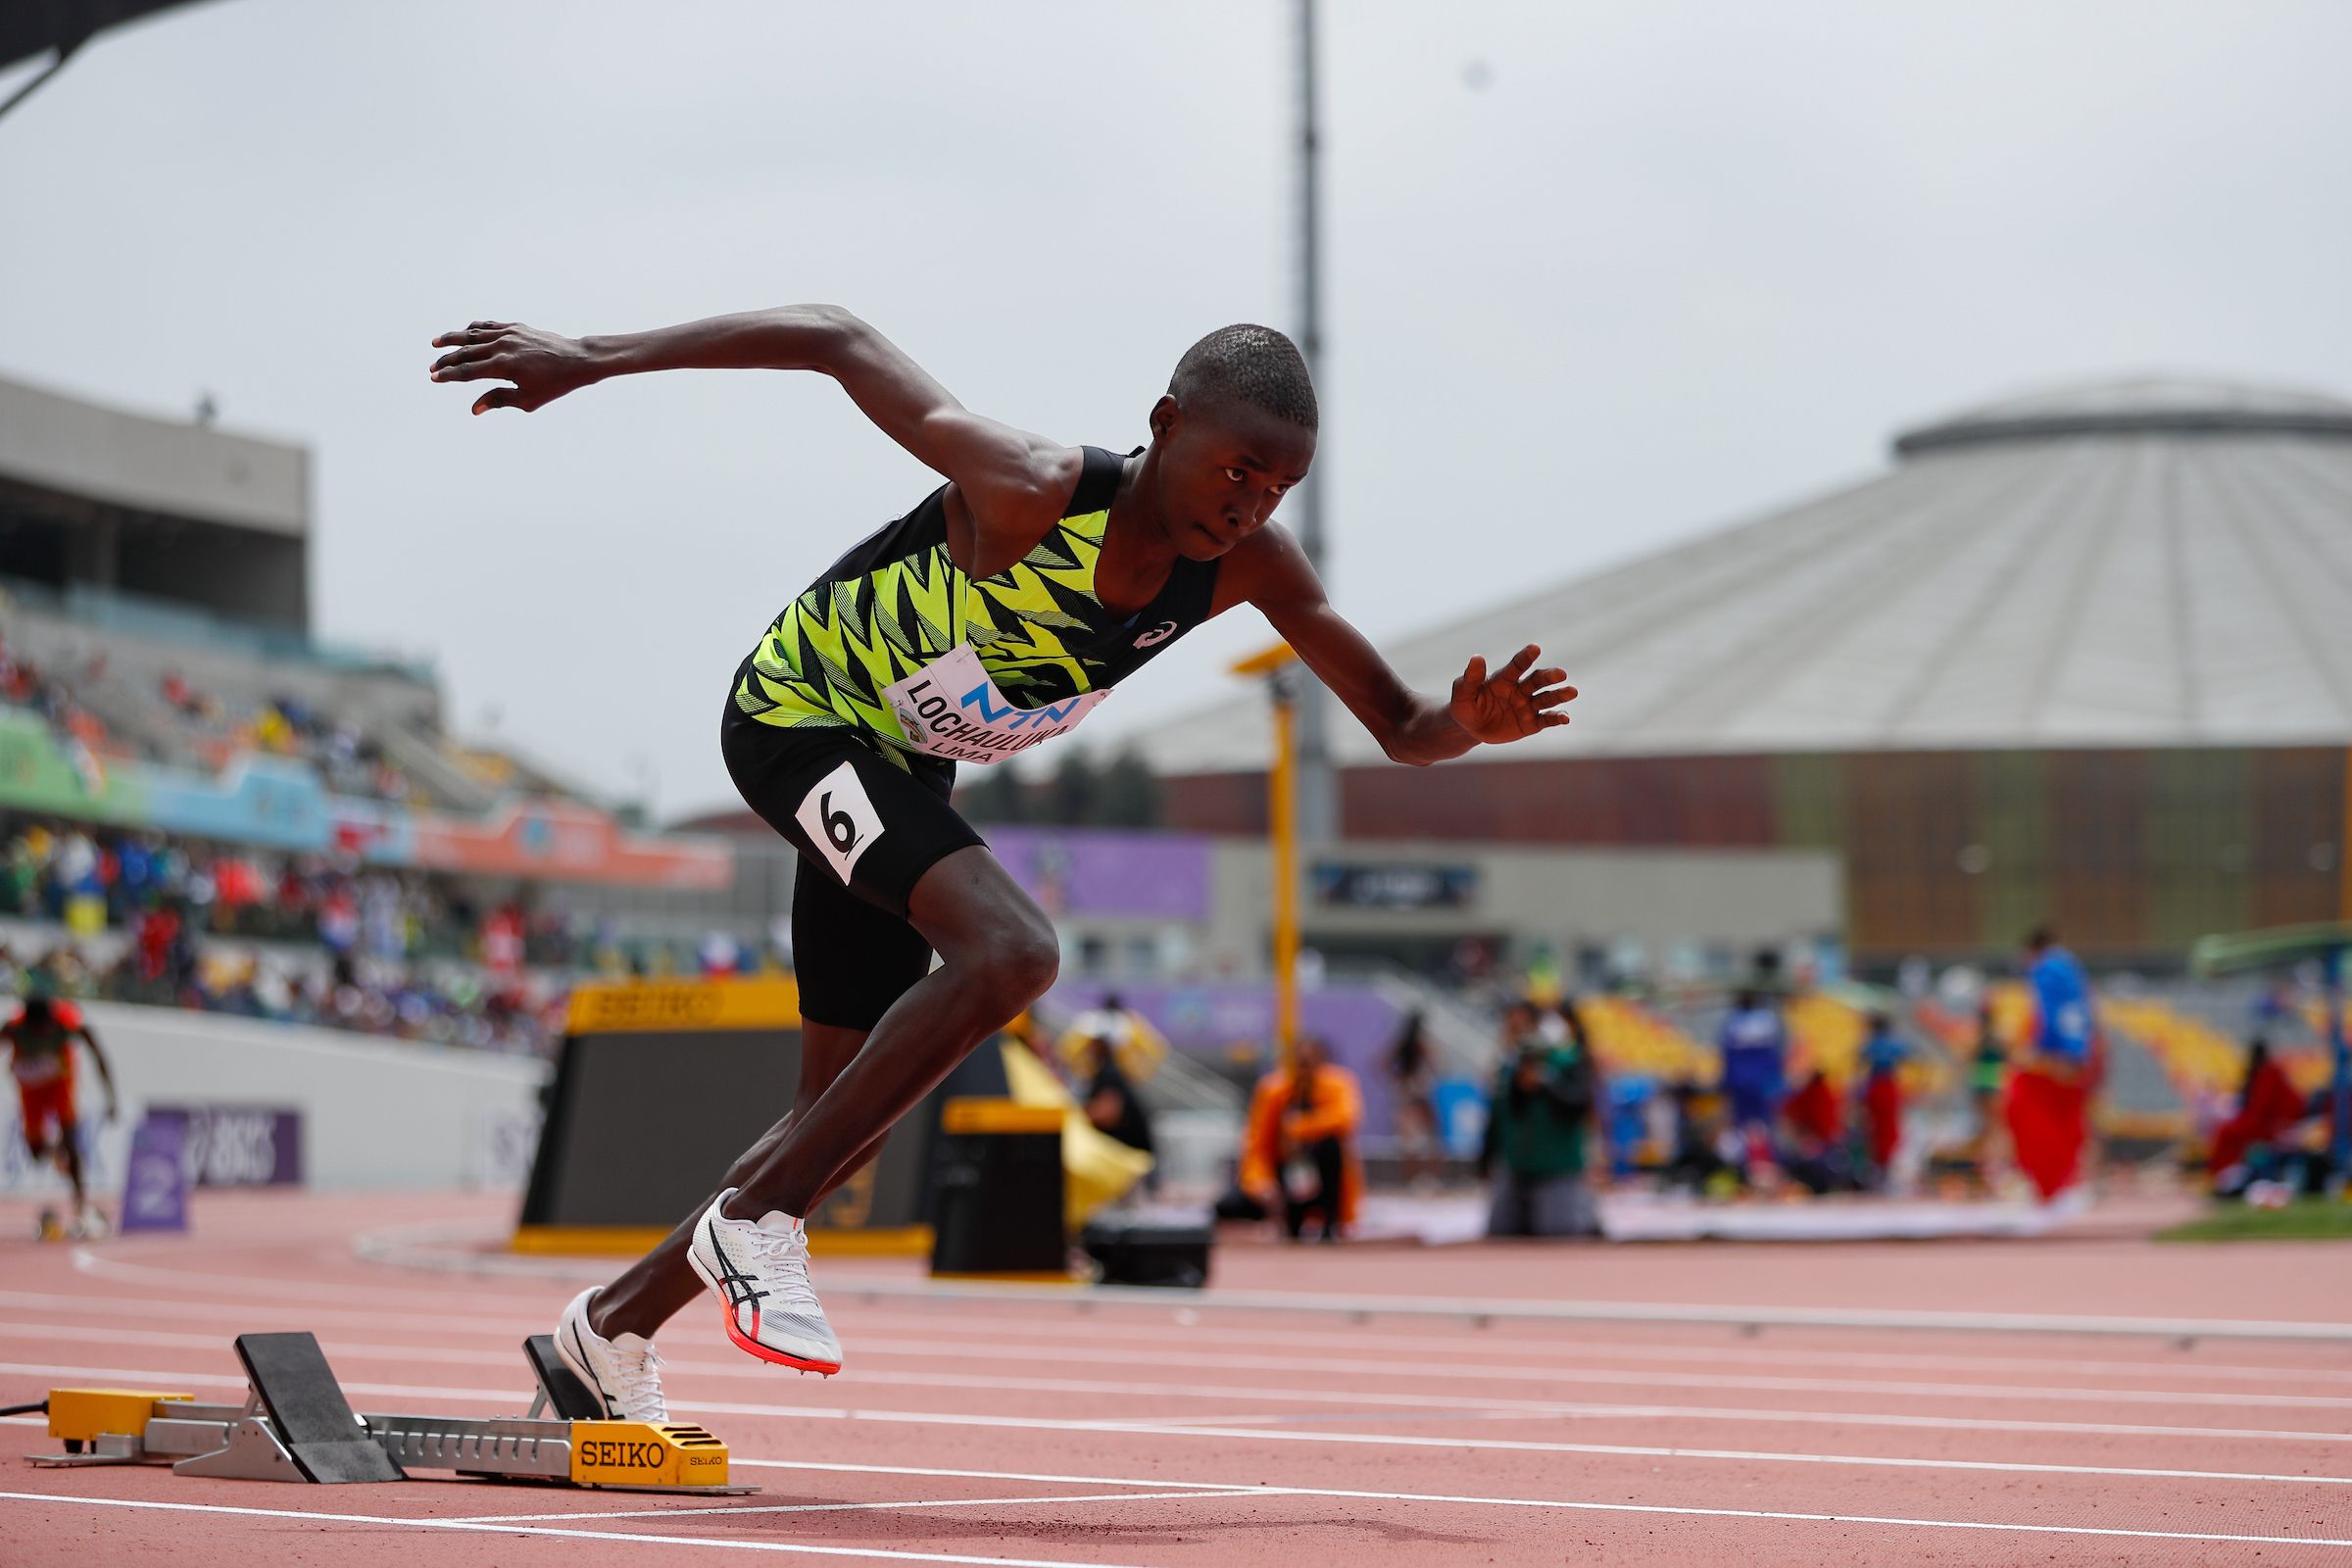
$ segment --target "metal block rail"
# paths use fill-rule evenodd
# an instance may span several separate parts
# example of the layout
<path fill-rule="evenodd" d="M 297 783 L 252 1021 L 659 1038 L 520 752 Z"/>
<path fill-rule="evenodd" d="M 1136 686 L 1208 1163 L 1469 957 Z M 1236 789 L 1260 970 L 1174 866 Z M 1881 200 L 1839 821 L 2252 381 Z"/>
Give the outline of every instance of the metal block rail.
<path fill-rule="evenodd" d="M 245 1334 L 234 1343 L 251 1387 L 243 1404 L 204 1403 L 178 1393 L 92 1389 L 52 1389 L 48 1402 L 49 1432 L 65 1444 L 61 1453 L 27 1456 L 37 1467 L 92 1466 L 172 1461 L 175 1473 L 200 1477 L 338 1484 L 405 1480 L 410 1468 L 453 1471 L 463 1476 L 647 1492 L 740 1495 L 758 1489 L 730 1484 L 726 1445 L 699 1426 L 602 1419 L 593 1396 L 563 1364 L 549 1336 L 534 1336 L 523 1344 L 538 1389 L 527 1415 L 514 1419 L 353 1412 L 312 1334 Z"/>

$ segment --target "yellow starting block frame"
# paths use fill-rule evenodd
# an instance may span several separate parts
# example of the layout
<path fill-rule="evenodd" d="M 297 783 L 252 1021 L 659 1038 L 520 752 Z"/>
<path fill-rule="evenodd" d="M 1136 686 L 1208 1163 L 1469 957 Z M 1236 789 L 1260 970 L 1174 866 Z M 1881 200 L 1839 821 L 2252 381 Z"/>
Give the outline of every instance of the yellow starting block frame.
<path fill-rule="evenodd" d="M 760 1489 L 731 1484 L 726 1445 L 701 1426 L 564 1416 L 588 1397 L 555 1356 L 552 1339 L 538 1335 L 524 1345 L 541 1386 L 526 1417 L 509 1418 L 355 1413 L 356 1439 L 375 1445 L 388 1462 L 378 1475 L 323 1474 L 305 1460 L 301 1442 L 288 1444 L 258 1382 L 243 1404 L 200 1402 L 186 1393 L 91 1388 L 53 1389 L 48 1397 L 48 1433 L 64 1445 L 64 1452 L 26 1456 L 36 1466 L 50 1468 L 172 1462 L 177 1474 L 214 1478 L 296 1481 L 405 1479 L 409 1468 L 450 1470 L 466 1477 L 530 1481 L 618 1491 L 741 1495 Z M 342 1398 L 320 1355 L 311 1371 L 313 1393 L 319 1374 L 336 1402 Z"/>

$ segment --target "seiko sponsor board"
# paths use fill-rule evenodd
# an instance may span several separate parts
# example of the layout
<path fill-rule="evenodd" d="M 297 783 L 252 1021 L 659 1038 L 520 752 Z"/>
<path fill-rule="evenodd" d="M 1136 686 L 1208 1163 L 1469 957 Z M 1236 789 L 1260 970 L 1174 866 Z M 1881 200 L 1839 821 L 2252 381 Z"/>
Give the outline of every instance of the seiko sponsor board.
<path fill-rule="evenodd" d="M 884 694 L 909 744 L 921 754 L 961 761 L 991 764 L 1075 727 L 1109 692 L 1086 692 L 1061 703 L 1022 710 L 1008 701 L 987 673 L 975 651 L 964 645 L 886 689 Z"/>

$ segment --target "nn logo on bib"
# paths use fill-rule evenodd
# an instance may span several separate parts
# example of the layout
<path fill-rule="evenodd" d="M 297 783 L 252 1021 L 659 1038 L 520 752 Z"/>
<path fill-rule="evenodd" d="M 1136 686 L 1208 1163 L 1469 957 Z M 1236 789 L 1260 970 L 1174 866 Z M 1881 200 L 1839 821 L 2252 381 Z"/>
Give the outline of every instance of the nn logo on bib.
<path fill-rule="evenodd" d="M 910 746 L 922 754 L 959 760 L 992 763 L 1074 727 L 1108 692 L 1087 692 L 1030 710 L 1008 701 L 967 645 L 887 688 L 883 695 Z"/>

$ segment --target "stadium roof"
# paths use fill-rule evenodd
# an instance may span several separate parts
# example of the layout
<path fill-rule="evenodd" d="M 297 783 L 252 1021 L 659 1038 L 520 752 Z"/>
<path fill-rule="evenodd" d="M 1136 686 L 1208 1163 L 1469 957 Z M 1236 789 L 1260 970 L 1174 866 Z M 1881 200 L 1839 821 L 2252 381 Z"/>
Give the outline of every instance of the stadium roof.
<path fill-rule="evenodd" d="M 107 28 L 132 24 L 152 13 L 186 4 L 190 0 L 11 0 L 0 8 L 0 70 L 53 49 L 71 53 L 95 34 Z"/>
<path fill-rule="evenodd" d="M 1844 751 L 2352 743 L 2352 403 L 2314 395 L 2184 380 L 2141 379 L 2006 401 L 1903 434 L 1888 474 L 1600 573 L 1506 602 L 1386 650 L 1404 678 L 1423 691 L 1444 691 L 1471 655 L 1503 653 L 1496 636 L 1537 640 L 1582 690 L 1572 726 L 1472 759 Z M 1142 748 L 1158 771 L 1178 775 L 1263 767 L 1265 739 L 1223 708 L 1157 727 Z M 1342 712 L 1331 725 L 1334 760 L 1348 766 L 1381 760 L 1372 740 Z"/>
<path fill-rule="evenodd" d="M 129 412 L 0 376 L 0 485 L 16 481 L 69 497 L 97 500 L 172 517 L 194 518 L 299 539 L 309 532 L 310 501 L 309 452 L 299 446 Z"/>

